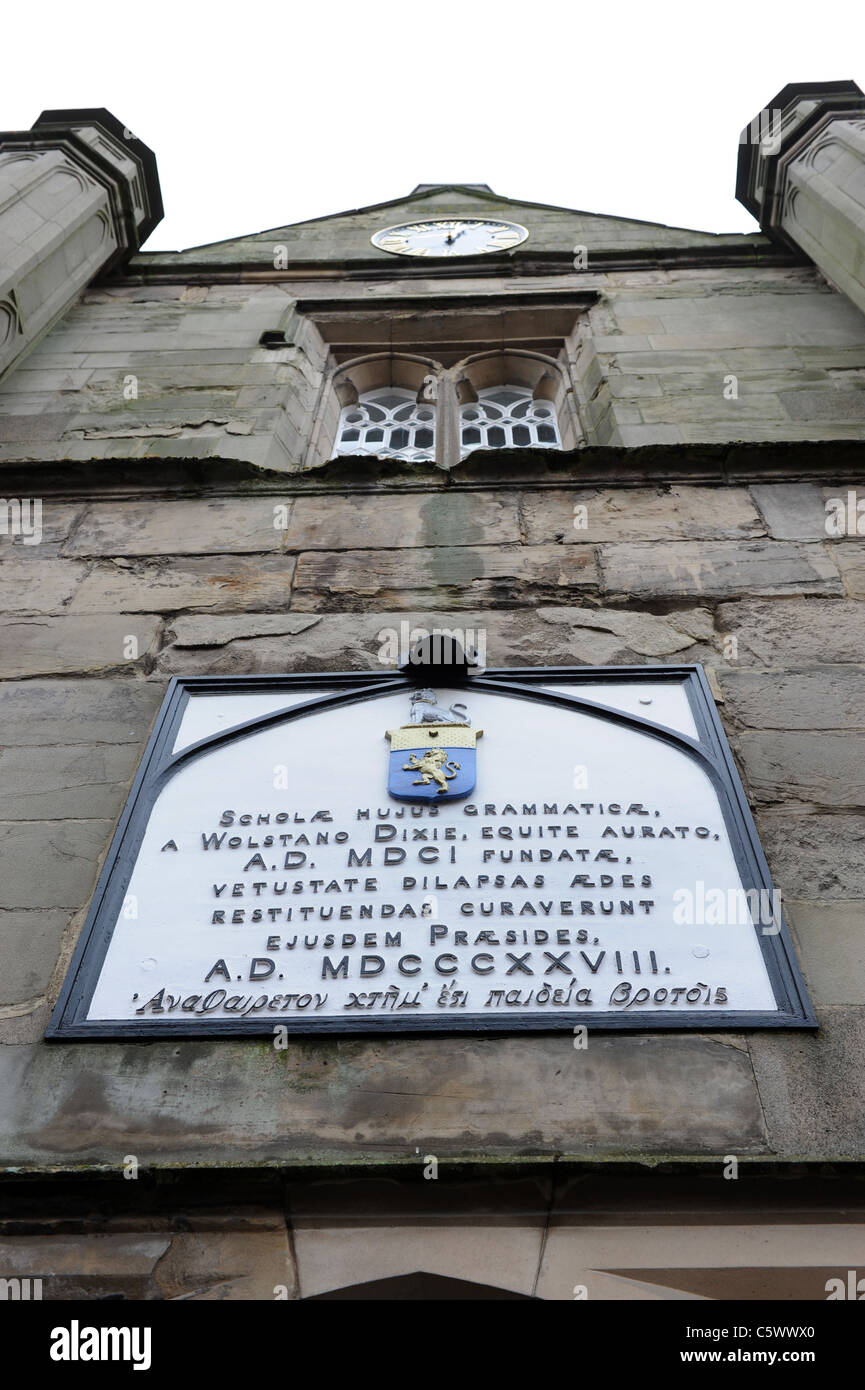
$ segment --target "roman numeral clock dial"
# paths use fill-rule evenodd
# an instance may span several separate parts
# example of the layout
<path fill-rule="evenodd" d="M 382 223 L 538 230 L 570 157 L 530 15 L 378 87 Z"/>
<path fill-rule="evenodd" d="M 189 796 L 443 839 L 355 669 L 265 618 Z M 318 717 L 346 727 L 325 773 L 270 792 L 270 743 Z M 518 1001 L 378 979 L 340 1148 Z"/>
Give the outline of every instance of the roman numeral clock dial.
<path fill-rule="evenodd" d="M 378 248 L 393 254 L 435 258 L 486 254 L 510 250 L 525 241 L 529 235 L 527 229 L 516 223 L 487 219 L 462 218 L 458 219 L 442 219 L 401 224 L 383 229 L 372 236 L 370 241 Z"/>

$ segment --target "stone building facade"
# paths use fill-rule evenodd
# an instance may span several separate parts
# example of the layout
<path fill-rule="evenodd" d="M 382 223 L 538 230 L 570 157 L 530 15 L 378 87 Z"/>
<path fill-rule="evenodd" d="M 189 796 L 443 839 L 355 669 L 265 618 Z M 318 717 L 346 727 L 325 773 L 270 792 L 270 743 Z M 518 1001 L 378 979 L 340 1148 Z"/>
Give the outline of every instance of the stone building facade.
<path fill-rule="evenodd" d="M 826 1297 L 827 1280 L 863 1266 L 865 781 L 865 472 L 865 97 L 849 82 L 785 88 L 741 137 L 739 195 L 760 218 L 760 234 L 718 235 L 516 201 L 479 186 L 422 185 L 394 202 L 175 253 L 138 250 L 162 212 L 153 154 L 106 111 L 45 112 L 31 131 L 0 135 L 0 593 L 0 1159 L 3 1167 L 0 1275 L 43 1279 L 44 1297 L 234 1298 L 380 1297 L 701 1298 Z M 261 1041 L 45 1042 L 45 1030 L 151 726 L 171 676 L 382 669 L 384 634 L 436 627 L 482 633 L 490 666 L 700 664 L 706 669 L 783 902 L 820 1026 L 815 1032 L 601 1034 L 580 1054 L 567 1035 L 295 1038 L 281 1054 Z M 384 228 L 445 219 L 517 223 L 529 233 L 517 246 L 464 256 L 399 256 L 370 242 Z M 377 442 L 364 403 L 404 401 L 415 433 Z M 515 414 L 503 448 L 487 411 L 483 449 L 466 434 L 505 387 Z M 368 433 L 353 453 L 352 411 Z"/>

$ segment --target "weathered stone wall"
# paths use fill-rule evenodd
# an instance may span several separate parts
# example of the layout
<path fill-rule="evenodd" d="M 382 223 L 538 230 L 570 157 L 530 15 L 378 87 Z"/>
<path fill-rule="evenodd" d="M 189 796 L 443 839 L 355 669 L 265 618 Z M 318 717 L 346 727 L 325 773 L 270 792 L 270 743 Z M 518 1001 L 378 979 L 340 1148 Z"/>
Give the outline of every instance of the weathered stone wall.
<path fill-rule="evenodd" d="M 326 350 L 315 328 L 292 311 L 292 299 L 279 287 L 256 288 L 160 286 L 146 289 L 90 291 L 0 388 L 0 458 L 34 460 L 65 458 L 69 460 L 231 457 L 275 469 L 302 464 L 316 408 Z M 276 352 L 258 346 L 262 332 L 288 327 L 288 345 Z"/>
<path fill-rule="evenodd" d="M 824 282 L 814 268 L 732 270 L 728 268 L 650 272 L 600 277 L 601 303 L 588 312 L 584 337 L 583 408 L 590 442 L 629 445 L 773 440 L 860 439 L 865 431 L 865 316 Z"/>
<path fill-rule="evenodd" d="M 865 488 L 857 444 L 587 450 L 554 457 L 521 452 L 470 459 L 449 476 L 428 467 L 343 461 L 292 479 L 246 467 L 171 463 L 5 467 L 0 493 L 43 497 L 43 540 L 0 537 L 0 853 L 0 1156 L 4 1165 L 118 1168 L 130 1152 L 146 1165 L 376 1162 L 430 1152 L 442 1156 L 647 1156 L 862 1157 L 865 1145 L 861 1097 L 865 1048 L 864 857 L 865 769 L 865 542 L 827 535 L 825 499 Z M 257 1041 L 45 1044 L 41 1036 L 166 681 L 173 674 L 378 668 L 381 629 L 410 624 L 484 627 L 490 665 L 700 662 L 708 667 L 777 883 L 783 894 L 821 1030 L 808 1034 L 598 1036 L 584 1055 L 562 1034 L 507 1038 L 299 1039 L 282 1054 Z M 587 528 L 574 529 L 574 507 L 587 507 Z M 102 303 L 79 311 L 85 317 L 115 311 Z M 141 305 L 147 322 L 164 310 Z"/>
<path fill-rule="evenodd" d="M 243 460 L 284 472 L 323 462 L 335 431 L 338 405 L 326 377 L 328 347 L 317 327 L 294 306 L 324 297 L 374 321 L 369 337 L 387 340 L 388 309 L 376 318 L 373 301 L 406 294 L 404 281 L 286 281 L 280 284 L 164 284 L 108 286 L 92 290 L 0 386 L 0 461 L 196 458 Z M 593 291 L 601 297 L 593 308 L 574 312 L 575 330 L 564 347 L 587 445 L 860 439 L 865 433 L 865 317 L 809 267 L 754 266 L 548 275 L 447 283 L 445 296 L 459 306 L 470 292 L 481 306 L 487 294 L 519 300 L 542 291 Z M 442 294 L 441 283 L 421 280 L 412 282 L 411 295 Z M 286 347 L 260 347 L 262 332 L 284 331 Z"/>

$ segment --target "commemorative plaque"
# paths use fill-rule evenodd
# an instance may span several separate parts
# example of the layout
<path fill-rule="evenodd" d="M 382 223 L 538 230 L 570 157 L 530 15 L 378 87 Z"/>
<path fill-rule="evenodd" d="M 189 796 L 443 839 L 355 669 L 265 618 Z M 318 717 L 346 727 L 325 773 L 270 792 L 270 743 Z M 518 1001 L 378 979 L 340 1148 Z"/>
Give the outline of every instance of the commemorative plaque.
<path fill-rule="evenodd" d="M 190 679 L 173 681 L 139 768 L 49 1030 L 48 1038 L 263 1035 L 283 1026 L 290 1033 L 616 1029 L 808 1028 L 816 1026 L 739 777 L 701 667 L 486 670 L 420 664 L 392 672 Z"/>

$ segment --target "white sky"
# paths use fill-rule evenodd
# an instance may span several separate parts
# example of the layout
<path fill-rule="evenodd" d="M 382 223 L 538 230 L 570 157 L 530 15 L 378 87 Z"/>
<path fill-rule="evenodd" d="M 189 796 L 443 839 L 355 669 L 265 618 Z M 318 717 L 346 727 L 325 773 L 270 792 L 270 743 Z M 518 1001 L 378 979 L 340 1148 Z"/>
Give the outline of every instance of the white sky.
<path fill-rule="evenodd" d="M 739 132 L 788 81 L 855 79 L 865 89 L 865 3 L 861 0 L 788 0 L 762 5 L 752 0 L 632 0 L 592 7 L 569 0 L 545 0 L 531 5 L 473 0 L 415 6 L 338 0 L 224 5 L 155 0 L 137 9 L 110 0 L 31 3 L 2 18 L 2 46 L 7 58 L 0 87 L 0 129 L 27 129 L 43 108 L 106 106 L 156 152 L 167 216 L 148 241 L 148 249 L 179 249 L 402 196 L 419 182 L 484 182 L 508 196 L 714 231 L 756 231 L 754 220 L 733 198 Z"/>

